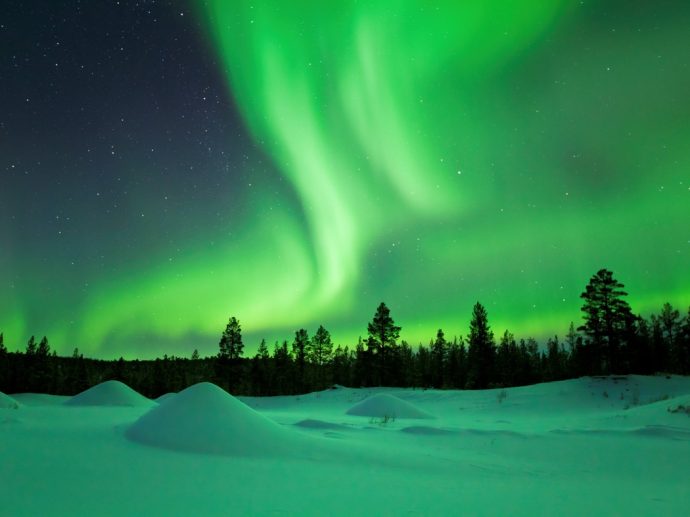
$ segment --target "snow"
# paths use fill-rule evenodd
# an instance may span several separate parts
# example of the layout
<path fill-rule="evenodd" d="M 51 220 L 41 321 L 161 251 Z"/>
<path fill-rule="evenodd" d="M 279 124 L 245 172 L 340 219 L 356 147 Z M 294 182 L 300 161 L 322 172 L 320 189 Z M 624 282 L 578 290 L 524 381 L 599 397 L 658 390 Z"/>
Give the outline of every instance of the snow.
<path fill-rule="evenodd" d="M 119 381 L 110 380 L 97 385 L 78 394 L 64 402 L 65 405 L 72 406 L 117 406 L 148 407 L 155 406 L 154 402 L 138 393 L 123 383 Z"/>
<path fill-rule="evenodd" d="M 294 450 L 294 440 L 303 438 L 280 426 L 213 384 L 205 382 L 191 386 L 141 417 L 127 430 L 126 435 L 131 440 L 148 445 L 179 451 L 235 456 L 269 456 L 284 455 Z"/>
<path fill-rule="evenodd" d="M 169 392 L 162 395 L 156 398 L 155 401 L 160 404 L 172 398 L 177 394 L 173 392 Z"/>
<path fill-rule="evenodd" d="M 414 405 L 395 396 L 385 393 L 381 393 L 372 396 L 357 404 L 347 410 L 347 414 L 384 419 L 406 418 L 411 419 L 426 419 L 433 418 L 432 416 Z"/>
<path fill-rule="evenodd" d="M 7 395 L 0 391 L 0 409 L 19 409 L 19 403 L 13 398 Z"/>
<path fill-rule="evenodd" d="M 211 384 L 196 384 L 159 405 L 66 407 L 61 398 L 32 394 L 12 395 L 22 404 L 18 411 L 0 411 L 0 478 L 2 515 L 231 515 L 235 514 L 342 515 L 400 514 L 439 515 L 685 515 L 690 505 L 690 470 L 690 415 L 676 408 L 690 405 L 690 377 L 586 378 L 504 390 L 448 391 L 383 388 L 369 389 L 340 388 L 305 395 L 263 398 L 232 397 Z M 360 403 L 380 399 L 376 394 L 397 398 L 436 418 L 411 420 L 398 415 L 395 420 L 347 414 Z"/>

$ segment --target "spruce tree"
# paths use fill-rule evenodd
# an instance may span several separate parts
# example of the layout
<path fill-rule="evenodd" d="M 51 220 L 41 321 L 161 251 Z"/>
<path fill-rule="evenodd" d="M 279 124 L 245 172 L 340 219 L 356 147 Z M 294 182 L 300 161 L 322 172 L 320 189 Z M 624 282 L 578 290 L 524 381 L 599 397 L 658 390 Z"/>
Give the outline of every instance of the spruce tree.
<path fill-rule="evenodd" d="M 519 351 L 514 335 L 506 330 L 501 338 L 496 354 L 495 372 L 495 376 L 497 383 L 504 387 L 514 386 L 518 384 L 516 376 L 516 369 Z"/>
<path fill-rule="evenodd" d="M 447 355 L 447 344 L 444 333 L 442 329 L 438 329 L 435 340 L 430 344 L 430 349 L 432 368 L 431 373 L 432 377 L 431 381 L 433 387 L 439 389 L 443 387 L 444 383 L 444 373 Z"/>
<path fill-rule="evenodd" d="M 50 347 L 48 343 L 48 339 L 45 335 L 41 340 L 39 344 L 36 352 L 37 356 L 43 357 L 47 357 L 50 353 Z"/>
<path fill-rule="evenodd" d="M 624 298 L 628 294 L 623 290 L 624 285 L 614 278 L 612 272 L 606 269 L 602 269 L 592 276 L 584 291 L 580 296 L 585 302 L 581 309 L 584 314 L 584 324 L 577 330 L 583 330 L 587 338 L 587 344 L 590 348 L 593 361 L 590 373 L 598 373 L 609 374 L 621 367 L 622 359 L 621 348 L 625 330 L 633 316 L 630 307 Z"/>
<path fill-rule="evenodd" d="M 32 356 L 36 355 L 37 347 L 35 340 L 35 337 L 32 335 L 27 343 L 26 352 L 25 352 L 27 356 Z"/>
<path fill-rule="evenodd" d="M 321 324 L 315 334 L 309 342 L 307 346 L 307 359 L 313 364 L 319 367 L 323 367 L 329 360 L 332 353 L 333 345 L 330 333 Z"/>
<path fill-rule="evenodd" d="M 380 302 L 372 321 L 368 325 L 368 331 L 369 337 L 367 341 L 368 348 L 371 354 L 374 365 L 374 383 L 378 385 L 387 385 L 391 377 L 387 361 L 389 361 L 388 357 L 393 349 L 396 345 L 396 341 L 399 337 L 401 327 L 396 326 L 389 309 L 384 302 Z"/>
<path fill-rule="evenodd" d="M 306 329 L 303 328 L 296 331 L 294 340 L 292 346 L 293 355 L 295 359 L 296 371 L 296 387 L 299 393 L 304 393 L 306 386 L 306 356 L 307 348 L 309 345 L 309 337 Z"/>
<path fill-rule="evenodd" d="M 237 393 L 242 384 L 243 372 L 241 361 L 244 346 L 242 341 L 241 328 L 239 321 L 233 316 L 229 320 L 219 342 L 219 352 L 216 365 L 217 369 L 217 375 L 221 384 L 226 384 L 228 391 L 232 393 Z"/>
<path fill-rule="evenodd" d="M 684 375 L 690 375 L 690 308 L 688 308 L 688 312 L 681 327 L 680 345 L 682 348 L 682 354 L 681 373 Z"/>
<path fill-rule="evenodd" d="M 313 364 L 315 385 L 315 389 L 322 389 L 326 387 L 328 374 L 327 367 L 332 355 L 333 345 L 330 333 L 321 325 L 307 345 L 307 359 L 312 366 Z"/>
<path fill-rule="evenodd" d="M 233 315 L 229 320 L 219 342 L 219 357 L 225 359 L 234 360 L 238 359 L 242 356 L 244 347 L 242 339 L 240 322 Z"/>
<path fill-rule="evenodd" d="M 469 345 L 468 354 L 469 369 L 468 376 L 468 387 L 475 389 L 484 389 L 490 386 L 494 374 L 495 346 L 493 333 L 490 328 L 488 321 L 488 316 L 485 308 L 478 301 L 474 306 L 470 326 L 470 331 L 468 341 Z"/>

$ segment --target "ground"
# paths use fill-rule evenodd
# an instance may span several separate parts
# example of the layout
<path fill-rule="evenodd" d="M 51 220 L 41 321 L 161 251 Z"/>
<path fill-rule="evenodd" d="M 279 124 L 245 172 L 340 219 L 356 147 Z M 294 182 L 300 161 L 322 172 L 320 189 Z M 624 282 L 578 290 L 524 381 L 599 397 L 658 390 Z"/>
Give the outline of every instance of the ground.
<path fill-rule="evenodd" d="M 0 410 L 0 478 L 2 515 L 226 515 L 238 514 L 343 515 L 682 515 L 690 506 L 690 415 L 677 407 L 690 407 L 690 377 L 631 377 L 587 378 L 503 390 L 461 391 L 338 388 L 300 396 L 234 399 L 211 384 L 198 385 L 156 404 L 136 398 L 124 385 L 111 385 L 76 399 L 34 394 L 15 394 Z"/>

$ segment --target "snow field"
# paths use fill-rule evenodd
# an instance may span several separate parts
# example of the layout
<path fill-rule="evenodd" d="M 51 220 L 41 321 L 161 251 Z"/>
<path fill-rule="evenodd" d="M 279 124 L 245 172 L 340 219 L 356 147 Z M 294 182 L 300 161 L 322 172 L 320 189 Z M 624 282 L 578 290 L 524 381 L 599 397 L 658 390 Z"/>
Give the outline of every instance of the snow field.
<path fill-rule="evenodd" d="M 690 378 L 629 376 L 621 378 L 586 378 L 504 390 L 458 391 L 341 388 L 297 396 L 236 399 L 211 384 L 196 385 L 153 407 L 104 405 L 84 407 L 62 405 L 64 398 L 30 394 L 13 395 L 22 405 L 17 411 L 0 410 L 0 515 L 196 515 L 277 514 L 300 515 L 685 515 L 690 505 L 690 415 L 673 409 L 690 403 Z M 436 418 L 419 420 L 399 416 L 394 420 L 348 413 L 367 399 L 382 405 L 390 397 L 403 401 Z M 3 421 L 3 414 L 17 415 Z"/>

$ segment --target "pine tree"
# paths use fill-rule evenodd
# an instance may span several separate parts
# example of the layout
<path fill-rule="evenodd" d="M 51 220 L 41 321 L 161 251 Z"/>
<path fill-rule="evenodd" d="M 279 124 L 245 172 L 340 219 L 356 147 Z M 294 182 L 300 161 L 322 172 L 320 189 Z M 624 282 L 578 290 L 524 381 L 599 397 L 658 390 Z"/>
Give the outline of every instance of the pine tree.
<path fill-rule="evenodd" d="M 516 373 L 516 368 L 519 353 L 517 344 L 513 334 L 506 330 L 499 343 L 496 354 L 496 361 L 495 376 L 498 383 L 504 387 L 514 386 L 518 384 Z"/>
<path fill-rule="evenodd" d="M 37 349 L 36 354 L 41 357 L 47 357 L 50 353 L 50 348 L 48 344 L 48 340 L 46 336 L 44 336 L 41 340 L 39 344 Z"/>
<path fill-rule="evenodd" d="M 293 364 L 290 355 L 287 340 L 283 340 L 282 344 L 274 343 L 273 359 L 275 375 L 274 385 L 277 394 L 291 394 L 295 392 L 294 385 L 292 378 L 292 374 Z"/>
<path fill-rule="evenodd" d="M 307 348 L 307 357 L 310 362 L 320 367 L 324 366 L 330 359 L 332 352 L 333 345 L 329 331 L 320 325 L 315 334 L 309 342 Z"/>
<path fill-rule="evenodd" d="M 191 360 L 194 361 L 198 361 L 200 358 L 199 354 L 198 349 L 194 349 L 192 354 L 191 356 Z"/>
<path fill-rule="evenodd" d="M 8 351 L 4 343 L 4 337 L 3 333 L 0 333 L 0 391 L 9 391 L 8 387 L 9 383 L 9 364 Z"/>
<path fill-rule="evenodd" d="M 495 350 L 494 336 L 489 326 L 487 311 L 478 301 L 474 307 L 470 325 L 468 359 L 469 364 L 468 381 L 468 386 L 473 389 L 484 389 L 488 387 L 493 379 L 494 372 Z"/>
<path fill-rule="evenodd" d="M 578 330 L 583 330 L 588 339 L 587 345 L 591 348 L 593 361 L 591 373 L 598 373 L 609 374 L 621 367 L 622 360 L 621 353 L 621 347 L 625 330 L 633 316 L 629 304 L 623 299 L 628 294 L 623 290 L 624 285 L 615 279 L 612 272 L 606 269 L 602 269 L 592 276 L 581 297 L 585 302 L 581 309 L 584 314 L 584 324 Z"/>
<path fill-rule="evenodd" d="M 557 336 L 555 336 L 547 341 L 547 351 L 545 360 L 543 380 L 547 382 L 559 380 L 566 378 L 566 366 L 568 357 L 563 346 L 561 345 Z"/>
<path fill-rule="evenodd" d="M 384 302 L 380 302 L 372 321 L 368 325 L 368 331 L 369 337 L 367 341 L 368 348 L 372 356 L 374 363 L 375 384 L 380 385 L 387 385 L 391 377 L 387 360 L 392 350 L 396 345 L 396 341 L 399 337 L 401 327 L 396 326 L 389 309 Z"/>
<path fill-rule="evenodd" d="M 330 333 L 321 325 L 307 345 L 307 360 L 312 364 L 315 371 L 315 389 L 322 389 L 326 387 L 327 383 L 327 367 L 332 355 L 333 345 Z"/>
<path fill-rule="evenodd" d="M 348 346 L 342 347 L 339 344 L 335 349 L 333 353 L 332 365 L 333 381 L 336 384 L 347 386 L 352 386 L 352 364 L 350 351 Z"/>
<path fill-rule="evenodd" d="M 244 346 L 242 341 L 241 328 L 239 321 L 233 316 L 229 320 L 219 342 L 219 352 L 216 365 L 217 371 L 217 375 L 221 384 L 226 384 L 228 391 L 236 394 L 242 385 L 243 377 L 243 370 L 241 362 L 241 358 Z"/>
<path fill-rule="evenodd" d="M 682 350 L 682 361 L 680 370 L 683 375 L 690 375 L 690 308 L 688 308 L 688 312 L 681 327 L 680 345 Z"/>
<path fill-rule="evenodd" d="M 444 333 L 442 329 L 438 329 L 435 340 L 430 344 L 430 349 L 432 368 L 431 373 L 432 377 L 431 381 L 433 387 L 439 389 L 443 387 L 444 383 L 444 373 L 447 356 L 447 344 Z"/>
<path fill-rule="evenodd" d="M 239 321 L 234 316 L 230 318 L 225 330 L 222 334 L 219 344 L 219 357 L 226 359 L 233 360 L 239 359 L 242 355 L 244 346 L 242 341 L 241 328 Z"/>
<path fill-rule="evenodd" d="M 251 381 L 253 388 L 252 390 L 255 395 L 260 396 L 266 396 L 272 393 L 270 369 L 270 357 L 267 345 L 265 339 L 262 339 L 258 348 L 255 356 L 252 360 L 252 377 Z"/>
<path fill-rule="evenodd" d="M 27 356 L 32 356 L 36 355 L 37 347 L 35 340 L 35 337 L 32 335 L 27 343 L 26 352 L 25 352 Z"/>
<path fill-rule="evenodd" d="M 467 383 L 467 351 L 462 337 L 458 341 L 457 337 L 449 344 L 447 366 L 447 382 L 448 386 L 457 389 L 464 389 Z"/>
<path fill-rule="evenodd" d="M 672 307 L 670 303 L 665 303 L 662 308 L 659 318 L 662 334 L 662 338 L 665 343 L 664 347 L 669 353 L 668 370 L 674 373 L 682 373 L 683 365 L 685 361 L 684 355 L 685 351 L 682 342 L 682 322 L 680 316 L 680 312 Z"/>
<path fill-rule="evenodd" d="M 309 345 L 309 337 L 306 329 L 303 328 L 296 331 L 292 347 L 293 354 L 295 359 L 296 369 L 296 387 L 299 393 L 304 393 L 306 386 L 306 352 Z"/>

